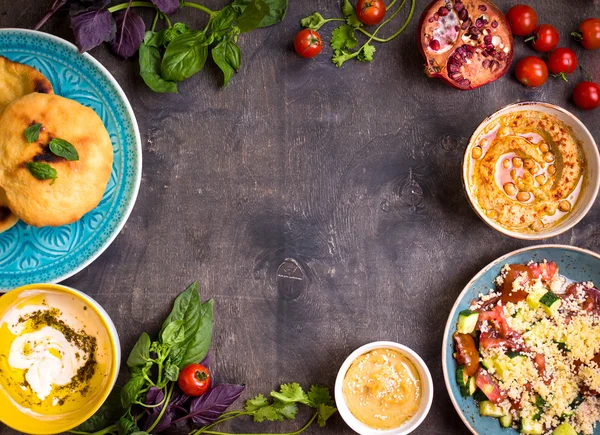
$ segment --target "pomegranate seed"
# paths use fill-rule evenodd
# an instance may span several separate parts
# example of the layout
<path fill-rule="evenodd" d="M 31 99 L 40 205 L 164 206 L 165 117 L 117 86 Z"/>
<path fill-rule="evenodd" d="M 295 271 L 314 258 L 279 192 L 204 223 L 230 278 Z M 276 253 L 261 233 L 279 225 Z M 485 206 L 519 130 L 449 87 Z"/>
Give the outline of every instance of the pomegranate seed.
<path fill-rule="evenodd" d="M 455 10 L 458 12 L 462 11 L 464 9 L 464 5 L 462 3 L 456 2 L 455 6 Z"/>
<path fill-rule="evenodd" d="M 457 32 L 461 29 L 460 28 L 457 24 L 455 27 L 455 31 Z"/>
<path fill-rule="evenodd" d="M 449 74 L 449 78 L 453 80 L 459 82 L 457 81 L 462 81 L 463 77 L 460 73 L 454 72 L 456 73 L 451 73 Z"/>
<path fill-rule="evenodd" d="M 476 27 L 479 28 L 483 27 L 483 21 L 479 18 L 478 18 L 475 23 Z"/>
<path fill-rule="evenodd" d="M 487 69 L 489 66 L 491 62 L 489 59 L 487 59 L 483 61 L 482 65 L 484 69 Z"/>
<path fill-rule="evenodd" d="M 498 27 L 498 23 L 495 19 L 491 24 L 492 28 L 496 28 Z"/>
<path fill-rule="evenodd" d="M 469 30 L 469 31 L 473 36 L 477 36 L 481 33 L 479 29 L 476 27 L 472 26 Z"/>
<path fill-rule="evenodd" d="M 448 64 L 448 71 L 452 73 L 453 72 L 459 72 L 460 70 L 460 66 L 453 64 Z"/>
<path fill-rule="evenodd" d="M 443 7 L 440 7 L 440 9 L 438 11 L 439 16 L 443 16 L 441 17 L 448 15 L 449 12 L 447 8 Z"/>
<path fill-rule="evenodd" d="M 465 21 L 468 17 L 468 13 L 466 9 L 462 9 L 459 13 L 459 18 L 463 21 Z"/>
<path fill-rule="evenodd" d="M 466 30 L 470 27 L 471 23 L 471 21 L 472 20 L 468 19 L 467 20 L 463 22 L 461 26 L 462 30 Z"/>
<path fill-rule="evenodd" d="M 466 87 L 470 86 L 471 82 L 467 79 L 463 79 L 463 80 L 459 82 L 459 85 L 463 86 L 461 87 Z"/>
<path fill-rule="evenodd" d="M 487 10 L 487 6 L 483 5 L 479 5 L 478 9 L 481 11 L 485 12 Z"/>
<path fill-rule="evenodd" d="M 490 35 L 486 35 L 484 38 L 484 43 L 488 45 L 492 43 L 492 36 Z"/>
<path fill-rule="evenodd" d="M 488 55 L 488 53 L 484 51 L 481 53 L 483 57 L 487 57 Z"/>
<path fill-rule="evenodd" d="M 441 48 L 441 46 L 440 42 L 436 39 L 432 39 L 429 44 L 429 46 L 432 50 L 437 51 Z"/>
<path fill-rule="evenodd" d="M 473 57 L 473 53 L 469 52 L 466 54 L 467 59 L 472 59 Z"/>
<path fill-rule="evenodd" d="M 429 23 L 432 23 L 434 20 L 433 16 L 432 18 L 431 16 L 428 20 Z"/>
<path fill-rule="evenodd" d="M 506 56 L 507 55 L 503 52 L 499 52 L 497 56 L 498 59 L 502 61 L 505 60 Z"/>
<path fill-rule="evenodd" d="M 439 13 L 436 12 L 434 15 L 434 20 L 437 21 L 438 21 L 439 17 Z"/>

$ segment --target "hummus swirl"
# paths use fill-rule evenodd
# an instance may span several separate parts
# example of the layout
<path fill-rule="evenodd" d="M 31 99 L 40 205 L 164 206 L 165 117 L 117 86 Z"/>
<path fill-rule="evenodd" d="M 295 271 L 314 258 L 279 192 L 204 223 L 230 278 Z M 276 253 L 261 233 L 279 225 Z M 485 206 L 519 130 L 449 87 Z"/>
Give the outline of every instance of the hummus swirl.
<path fill-rule="evenodd" d="M 555 225 L 572 210 L 579 195 L 585 173 L 585 157 L 578 141 L 570 128 L 554 116 L 531 110 L 527 110 L 501 116 L 487 127 L 476 139 L 471 151 L 470 186 L 480 206 L 487 215 L 504 228 L 526 232 L 536 232 Z"/>

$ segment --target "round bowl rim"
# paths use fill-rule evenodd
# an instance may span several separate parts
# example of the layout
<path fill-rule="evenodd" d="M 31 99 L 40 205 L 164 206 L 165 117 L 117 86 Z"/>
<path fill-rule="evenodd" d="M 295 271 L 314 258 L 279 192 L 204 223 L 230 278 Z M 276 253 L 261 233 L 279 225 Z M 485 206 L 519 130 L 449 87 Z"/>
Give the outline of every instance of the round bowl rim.
<path fill-rule="evenodd" d="M 66 432 L 81 424 L 94 415 L 106 400 L 116 384 L 121 361 L 121 351 L 120 342 L 116 328 L 111 318 L 101 305 L 94 299 L 90 296 L 77 289 L 65 285 L 52 283 L 34 283 L 18 287 L 5 293 L 20 293 L 29 290 L 37 290 L 56 291 L 72 295 L 84 301 L 89 304 L 99 317 L 105 328 L 110 340 L 111 354 L 111 361 L 112 365 L 109 379 L 97 403 L 86 413 L 82 414 L 76 419 L 76 424 L 70 423 L 61 427 L 59 432 Z M 49 430 L 43 429 L 44 425 L 40 424 L 40 429 L 36 429 L 35 435 L 48 435 L 56 433 L 56 427 Z M 12 429 L 25 433 L 21 428 L 9 424 L 0 419 L 1 422 Z"/>
<path fill-rule="evenodd" d="M 574 219 L 562 228 L 559 229 L 553 228 L 537 233 L 527 234 L 512 230 L 507 229 L 499 225 L 482 213 L 469 187 L 468 163 L 470 159 L 469 151 L 476 138 L 476 134 L 501 112 L 509 109 L 518 108 L 530 108 L 535 111 L 535 106 L 542 106 L 560 112 L 570 119 L 572 122 L 580 127 L 587 137 L 583 138 L 577 138 L 583 141 L 589 141 L 590 145 L 590 150 L 596 160 L 596 164 L 593 171 L 588 167 L 588 172 L 596 172 L 600 174 L 600 154 L 593 136 L 582 121 L 572 113 L 561 107 L 550 103 L 534 101 L 526 101 L 507 104 L 486 117 L 476 128 L 470 137 L 463 157 L 462 170 L 462 177 L 463 187 L 467 197 L 469 204 L 481 220 L 493 229 L 503 234 L 516 239 L 532 241 L 555 237 L 568 231 L 577 225 L 587 215 L 594 204 L 598 195 L 600 188 L 600 175 L 594 185 L 588 185 L 586 189 L 592 189 L 593 194 L 590 201 L 585 204 L 581 204 L 581 213 L 579 217 Z M 589 165 L 588 150 L 584 150 L 585 154 Z"/>
<path fill-rule="evenodd" d="M 410 433 L 420 426 L 428 414 L 432 405 L 434 389 L 433 382 L 430 371 L 427 365 L 419 355 L 409 347 L 399 343 L 391 341 L 375 341 L 363 345 L 354 350 L 343 362 L 337 374 L 334 389 L 334 395 L 337 408 L 344 421 L 352 430 L 361 435 L 371 435 L 375 434 L 388 435 L 405 435 Z M 414 416 L 399 427 L 385 430 L 380 430 L 372 428 L 359 421 L 351 412 L 347 407 L 343 394 L 342 389 L 343 380 L 350 366 L 357 357 L 372 350 L 383 348 L 390 348 L 399 351 L 407 356 L 415 365 L 419 372 L 423 386 L 424 393 L 422 402 Z"/>
<path fill-rule="evenodd" d="M 514 250 L 507 253 L 497 258 L 486 265 L 467 283 L 456 299 L 449 313 L 443 333 L 441 362 L 445 386 L 450 399 L 455 410 L 464 424 L 473 435 L 479 435 L 472 426 L 463 414 L 462 410 L 458 404 L 452 391 L 448 369 L 446 364 L 448 343 L 448 334 L 450 329 L 453 325 L 452 319 L 457 310 L 460 303 L 472 285 L 484 274 L 492 267 L 512 256 L 525 252 L 540 249 L 561 249 L 579 252 L 592 256 L 600 260 L 600 254 L 590 250 L 570 245 L 558 244 L 542 244 L 540 245 L 534 245 Z"/>

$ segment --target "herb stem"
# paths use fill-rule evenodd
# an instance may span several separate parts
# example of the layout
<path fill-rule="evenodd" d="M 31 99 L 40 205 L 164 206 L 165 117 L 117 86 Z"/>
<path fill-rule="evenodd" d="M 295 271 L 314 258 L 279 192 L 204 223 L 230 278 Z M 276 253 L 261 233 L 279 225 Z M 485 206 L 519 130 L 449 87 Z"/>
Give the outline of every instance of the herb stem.
<path fill-rule="evenodd" d="M 158 416 L 154 422 L 146 432 L 150 434 L 151 434 L 154 429 L 158 424 L 162 418 L 167 408 L 173 391 L 174 383 L 172 383 L 166 396 L 164 405 Z"/>
<path fill-rule="evenodd" d="M 202 5 L 195 3 L 186 1 L 182 2 L 183 6 L 191 7 L 197 9 L 198 9 L 210 15 L 216 14 L 214 13 L 216 12 Z"/>
<path fill-rule="evenodd" d="M 34 30 L 39 30 L 48 20 L 51 17 L 60 9 L 67 3 L 67 0 L 55 0 L 51 8 L 48 12 L 33 29 Z"/>
<path fill-rule="evenodd" d="M 152 2 L 146 1 L 135 1 L 131 2 L 131 7 L 142 7 L 155 8 L 155 6 Z M 108 8 L 108 12 L 112 13 L 129 8 L 129 2 L 125 2 Z"/>
<path fill-rule="evenodd" d="M 393 0 L 387 5 L 386 10 L 390 10 L 396 2 L 398 0 Z"/>
<path fill-rule="evenodd" d="M 154 32 L 155 30 L 156 24 L 157 26 L 158 19 L 160 15 L 160 12 L 157 8 L 157 11 L 156 11 L 152 26 L 151 31 Z"/>
<path fill-rule="evenodd" d="M 89 432 L 79 431 L 73 430 L 69 431 L 69 433 L 77 435 L 99 435 L 112 434 L 118 431 L 118 426 L 117 424 L 113 424 L 99 431 L 91 433 Z"/>
<path fill-rule="evenodd" d="M 395 17 L 403 7 L 407 0 L 403 0 L 398 8 L 388 19 L 378 26 L 376 30 L 372 34 L 362 28 L 358 28 L 359 31 L 369 37 L 370 37 L 369 42 L 372 40 L 377 42 L 384 43 L 388 42 L 392 40 L 401 34 L 406 28 L 411 20 L 414 13 L 415 7 L 415 0 L 411 0 L 411 8 L 408 16 L 405 22 L 398 31 L 397 31 L 392 35 L 386 38 L 380 38 L 375 36 L 380 29 L 382 27 Z M 390 5 L 394 3 L 392 2 Z"/>
<path fill-rule="evenodd" d="M 163 399 L 157 404 L 152 405 L 148 405 L 142 402 L 137 401 L 133 403 L 135 404 L 146 408 L 156 408 L 161 406 L 165 403 L 166 399 L 166 395 L 164 395 L 164 390 L 163 392 Z"/>
<path fill-rule="evenodd" d="M 222 414 L 218 420 L 213 423 L 203 427 L 196 431 L 191 433 L 190 435 L 198 435 L 204 433 L 209 429 L 214 426 L 224 422 L 238 417 L 244 415 L 252 415 L 255 413 L 253 412 L 232 411 L 227 413 Z"/>
<path fill-rule="evenodd" d="M 303 432 L 304 431 L 314 422 L 318 415 L 318 413 L 315 413 L 311 419 L 300 429 L 294 432 L 285 433 L 283 434 L 278 434 L 281 435 L 297 435 Z M 228 433 L 212 431 L 205 431 L 204 434 L 215 435 L 234 435 Z M 237 435 L 273 435 L 271 434 L 234 434 Z"/>
<path fill-rule="evenodd" d="M 173 27 L 172 26 L 172 24 L 169 18 L 166 14 L 162 14 L 163 18 L 165 19 L 167 23 L 169 28 Z"/>

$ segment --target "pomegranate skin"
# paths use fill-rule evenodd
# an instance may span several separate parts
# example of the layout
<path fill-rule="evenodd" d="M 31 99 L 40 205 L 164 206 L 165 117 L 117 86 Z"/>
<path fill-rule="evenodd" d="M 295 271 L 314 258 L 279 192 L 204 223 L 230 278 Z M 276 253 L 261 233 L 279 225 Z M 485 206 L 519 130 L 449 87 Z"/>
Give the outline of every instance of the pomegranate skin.
<path fill-rule="evenodd" d="M 425 62 L 425 72 L 427 76 L 439 79 L 453 87 L 462 90 L 475 89 L 498 79 L 508 72 L 514 56 L 514 43 L 509 24 L 502 12 L 490 0 L 434 0 L 423 12 L 418 23 L 417 44 Z M 449 12 L 442 16 L 439 12 L 441 8 L 447 8 Z"/>

